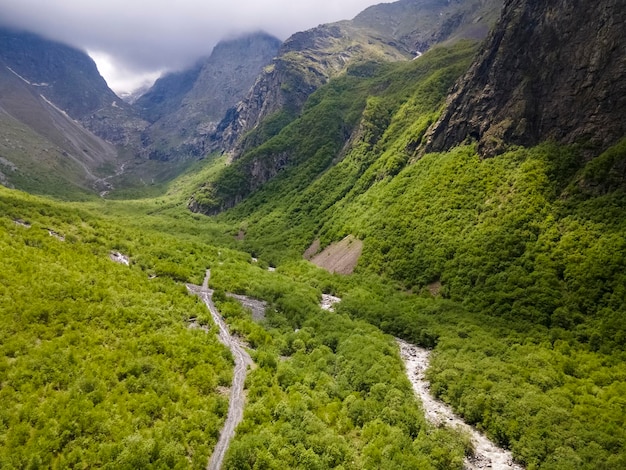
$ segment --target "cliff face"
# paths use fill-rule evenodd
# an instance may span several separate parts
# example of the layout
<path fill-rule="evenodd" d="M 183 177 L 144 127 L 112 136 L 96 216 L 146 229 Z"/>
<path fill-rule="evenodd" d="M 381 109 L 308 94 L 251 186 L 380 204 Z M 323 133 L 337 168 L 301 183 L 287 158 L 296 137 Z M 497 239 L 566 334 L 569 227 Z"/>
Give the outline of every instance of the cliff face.
<path fill-rule="evenodd" d="M 297 116 L 309 95 L 330 79 L 346 71 L 350 64 L 366 61 L 394 61 L 411 59 L 434 44 L 450 39 L 470 38 L 483 39 L 497 16 L 503 0 L 402 0 L 389 4 L 380 4 L 367 9 L 352 20 L 333 23 L 295 34 L 285 41 L 272 65 L 266 68 L 248 95 L 228 112 L 213 134 L 206 141 L 207 150 L 229 150 L 234 159 L 261 142 L 254 136 L 249 136 L 244 140 L 240 140 L 243 135 L 255 128 L 265 119 L 279 112 L 289 116 Z"/>
<path fill-rule="evenodd" d="M 156 82 L 154 86 L 135 103 L 144 117 L 152 122 L 151 126 L 144 132 L 143 141 L 147 147 L 144 152 L 151 158 L 163 160 L 188 155 L 202 155 L 206 152 L 204 141 L 206 135 L 212 133 L 229 108 L 241 100 L 254 84 L 256 78 L 277 53 L 281 42 L 277 38 L 263 33 L 256 33 L 231 40 L 223 41 L 216 45 L 210 56 L 200 61 L 188 70 L 167 75 Z"/>
<path fill-rule="evenodd" d="M 547 0 L 540 2 L 528 0 L 507 0 L 500 21 L 488 38 L 477 59 L 466 75 L 458 81 L 441 118 L 432 131 L 426 151 L 439 151 L 447 149 L 468 139 L 477 141 L 480 153 L 485 156 L 497 155 L 509 144 L 530 146 L 545 140 L 585 144 L 594 155 L 613 144 L 626 133 L 626 120 L 623 115 L 626 105 L 626 5 L 625 0 L 600 0 L 593 2 L 562 0 Z"/>

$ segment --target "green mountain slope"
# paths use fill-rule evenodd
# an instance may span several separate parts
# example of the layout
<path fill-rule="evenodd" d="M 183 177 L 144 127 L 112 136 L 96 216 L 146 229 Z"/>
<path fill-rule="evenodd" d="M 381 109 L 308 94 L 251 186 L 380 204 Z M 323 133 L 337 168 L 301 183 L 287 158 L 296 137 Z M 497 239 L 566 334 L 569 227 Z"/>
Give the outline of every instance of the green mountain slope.
<path fill-rule="evenodd" d="M 286 90 L 301 101 L 297 113 L 268 113 L 247 136 L 239 159 L 228 163 L 228 156 L 196 163 L 192 170 L 170 185 L 168 193 L 151 200 L 56 203 L 0 188 L 0 250 L 7 265 L 2 271 L 0 321 L 0 466 L 103 466 L 116 467 L 204 466 L 225 411 L 222 387 L 230 379 L 229 357 L 214 338 L 186 328 L 190 317 L 209 324 L 203 306 L 185 294 L 182 282 L 198 282 L 209 266 L 214 299 L 232 329 L 248 345 L 257 367 L 248 376 L 246 413 L 226 458 L 225 468 L 408 468 L 461 469 L 471 446 L 453 430 L 427 425 L 415 402 L 390 335 L 431 348 L 430 390 L 530 469 L 626 469 L 626 143 L 617 101 L 597 106 L 591 114 L 575 109 L 582 127 L 610 118 L 616 121 L 602 147 L 589 146 L 589 140 L 548 140 L 549 132 L 529 141 L 503 140 L 497 158 L 483 158 L 480 135 L 459 133 L 441 116 L 477 116 L 479 105 L 454 107 L 460 91 L 472 86 L 486 56 L 497 59 L 484 77 L 494 81 L 486 94 L 512 91 L 516 100 L 542 88 L 508 63 L 517 38 L 550 33 L 580 2 L 507 0 L 502 22 L 474 59 L 478 45 L 469 41 L 435 47 L 413 61 L 356 61 L 313 91 L 286 80 Z M 302 259 L 303 253 L 331 245 L 349 235 L 362 240 L 363 250 L 354 274 L 344 277 L 323 271 Z M 597 46 L 592 57 L 605 58 L 622 46 L 618 41 L 594 42 L 596 37 L 624 37 L 620 22 L 591 17 L 579 32 Z M 266 318 L 258 323 L 227 292 L 249 295 L 267 302 Z M 344 47 L 342 32 L 325 26 L 310 36 L 338 46 Z M 452 139 L 438 152 L 426 152 L 435 128 Z M 334 314 L 318 308 L 322 292 L 341 297 Z M 530 108 L 502 107 L 489 100 L 482 103 L 511 117 Z M 115 265 L 108 258 L 112 250 L 130 255 L 130 266 Z M 71 419 L 63 411 L 67 402 L 90 419 Z M 512 126 L 513 118 L 499 122 L 489 113 L 489 124 Z M 615 7 L 615 0 L 602 0 L 596 8 Z M 545 42 L 558 59 L 558 42 Z M 562 69 L 541 72 L 558 79 Z M 604 104 L 602 89 L 593 99 Z"/>
<path fill-rule="evenodd" d="M 625 141 L 614 134 L 609 149 L 601 153 L 584 143 L 567 145 L 547 141 L 531 148 L 515 147 L 492 159 L 481 159 L 474 143 L 458 145 L 444 153 L 423 153 L 428 126 L 437 119 L 448 88 L 469 63 L 473 47 L 459 44 L 454 48 L 436 48 L 409 64 L 355 66 L 311 95 L 299 117 L 211 179 L 195 194 L 190 207 L 212 213 L 228 209 L 216 219 L 230 223 L 243 248 L 276 264 L 299 258 L 317 238 L 323 247 L 352 234 L 363 241 L 363 252 L 353 280 L 334 281 L 327 287 L 345 297 L 338 311 L 372 322 L 386 331 L 436 349 L 436 359 L 431 374 L 433 390 L 531 468 L 619 468 L 624 465 L 623 428 L 624 410 L 619 397 L 624 389 L 624 351 L 626 347 L 625 245 L 626 231 Z M 403 294 L 378 289 L 374 280 L 379 276 L 397 281 Z M 609 110 L 618 128 L 624 120 Z M 586 117 L 595 123 L 600 114 Z"/>
<path fill-rule="evenodd" d="M 398 132 L 408 133 L 412 138 L 423 133 L 434 118 L 436 110 L 442 103 L 448 89 L 468 65 L 476 46 L 471 43 L 464 43 L 453 49 L 437 49 L 412 62 L 381 64 L 367 62 L 350 67 L 344 76 L 334 80 L 311 96 L 304 108 L 302 115 L 265 143 L 244 154 L 224 170 L 217 178 L 195 194 L 191 206 L 197 211 L 209 213 L 232 207 L 271 180 L 271 189 L 265 190 L 263 198 L 272 193 L 273 202 L 288 201 L 303 210 L 300 193 L 320 175 L 330 169 L 354 147 L 373 147 L 382 138 L 387 126 Z M 333 191 L 348 191 L 365 169 L 372 163 L 371 153 L 355 166 L 350 167 L 351 176 L 343 175 L 333 185 Z M 259 199 L 253 199 L 238 209 L 237 215 L 257 209 Z M 421 112 L 420 122 L 408 122 Z M 403 122 L 391 122 L 392 117 L 397 114 Z M 397 164 L 400 168 L 407 159 L 405 154 Z M 271 117 L 265 125 L 269 128 L 274 122 Z M 407 116 L 407 109 L 413 110 L 414 114 Z M 325 203 L 336 202 L 330 198 Z M 279 188 L 280 195 L 274 191 Z"/>
<path fill-rule="evenodd" d="M 151 280 L 143 269 L 116 264 L 109 257 L 109 250 L 130 251 L 120 244 L 129 234 L 119 236 L 111 225 L 82 211 L 32 198 L 0 188 L 0 250 L 3 260 L 0 302 L 0 395 L 3 405 L 0 414 L 0 464 L 3 468 L 92 466 L 115 468 L 136 468 L 156 465 L 203 468 L 218 437 L 228 403 L 217 387 L 230 383 L 230 356 L 214 335 L 187 328 L 189 317 L 206 318 L 205 309 L 171 280 L 178 275 L 161 255 L 161 269 L 144 257 L 142 262 L 152 264 L 159 276 Z M 162 247 L 165 239 L 148 235 L 142 242 L 145 251 L 156 241 Z"/>

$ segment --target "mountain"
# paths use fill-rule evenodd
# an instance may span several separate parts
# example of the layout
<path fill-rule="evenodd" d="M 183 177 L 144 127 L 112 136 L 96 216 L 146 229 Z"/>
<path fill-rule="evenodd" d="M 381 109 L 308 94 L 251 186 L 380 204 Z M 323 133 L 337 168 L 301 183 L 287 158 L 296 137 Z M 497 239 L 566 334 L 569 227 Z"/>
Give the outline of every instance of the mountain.
<path fill-rule="evenodd" d="M 205 136 L 213 131 L 228 109 L 245 96 L 262 70 L 278 52 L 280 41 L 276 38 L 264 33 L 256 33 L 218 43 L 209 57 L 198 62 L 189 69 L 169 74 L 157 80 L 153 87 L 134 103 L 141 115 L 152 124 L 143 134 L 143 140 L 147 147 L 146 152 L 151 159 L 168 159 L 187 155 L 201 156 L 206 153 L 202 141 Z"/>
<path fill-rule="evenodd" d="M 266 134 L 227 167 L 224 158 L 204 171 L 204 181 L 192 190 L 190 209 L 210 214 L 216 223 L 230 226 L 233 239 L 244 250 L 300 280 L 315 269 L 299 257 L 347 258 L 350 244 L 360 253 L 336 311 L 348 318 L 363 318 L 387 332 L 434 348 L 431 390 L 500 444 L 508 448 L 526 468 L 625 468 L 626 462 L 624 408 L 617 406 L 626 389 L 626 143 L 623 97 L 626 34 L 623 3 L 607 0 L 594 3 L 557 1 L 543 2 L 508 0 L 496 29 L 479 50 L 466 42 L 436 46 L 413 61 L 353 64 L 309 95 L 297 116 L 281 126 L 266 117 Z M 396 283 L 397 295 L 375 293 L 380 278 Z M 334 294 L 336 274 L 312 284 Z"/>
<path fill-rule="evenodd" d="M 425 51 L 434 44 L 453 38 L 481 39 L 485 36 L 496 17 L 501 0 L 403 0 L 390 4 L 382 4 L 371 7 L 350 21 L 344 21 L 320 26 L 304 32 L 300 32 L 287 39 L 270 67 L 266 68 L 246 98 L 229 111 L 207 143 L 208 150 L 229 151 L 235 160 L 247 149 L 259 144 L 268 136 L 275 134 L 277 129 L 298 115 L 308 96 L 331 78 L 345 72 L 348 67 L 356 63 L 370 61 L 378 62 L 408 60 Z M 265 126 L 260 124 L 266 119 L 271 117 L 271 123 Z M 246 135 L 252 130 L 257 131 L 251 135 Z"/>
<path fill-rule="evenodd" d="M 63 195 L 82 190 L 104 190 L 108 184 L 101 179 L 117 164 L 118 152 L 113 144 L 96 135 L 88 129 L 89 122 L 103 115 L 102 106 L 109 107 L 120 102 L 97 72 L 95 65 L 84 53 L 63 45 L 45 40 L 35 35 L 2 29 L 0 33 L 0 159 L 3 184 L 35 192 Z M 100 125 L 104 136 L 110 136 L 113 130 L 120 130 Z"/>
<path fill-rule="evenodd" d="M 0 58 L 4 61 L 4 66 L 23 79 L 24 83 L 32 87 L 48 100 L 64 111 L 73 119 L 77 121 L 100 137 L 116 145 L 131 145 L 137 142 L 136 132 L 144 128 L 146 124 L 137 117 L 131 107 L 120 99 L 107 85 L 105 81 L 99 73 L 95 64 L 84 52 L 57 42 L 51 41 L 31 33 L 4 29 L 0 29 Z"/>
<path fill-rule="evenodd" d="M 624 2 L 620 0 L 587 3 L 556 0 L 541 2 L 531 2 L 524 0 L 508 0 L 505 5 L 501 19 L 482 49 L 477 60 L 465 76 L 460 79 L 439 122 L 434 129 L 427 149 L 433 151 L 448 149 L 467 139 L 477 141 L 480 153 L 489 157 L 502 152 L 509 145 L 532 146 L 547 139 L 566 144 L 577 143 L 589 147 L 592 154 L 597 155 L 623 137 L 626 132 L 626 122 L 622 116 L 626 107 L 626 44 L 624 33 L 626 22 Z"/>
<path fill-rule="evenodd" d="M 367 28 L 393 38 L 400 44 L 413 54 L 422 53 L 434 45 L 448 40 L 452 41 L 462 39 L 483 39 L 498 18 L 501 1 L 485 0 L 404 0 L 388 3 L 371 6 L 356 16 L 352 21 L 353 25 L 362 28 Z"/>
<path fill-rule="evenodd" d="M 6 134 L 1 157 L 5 163 L 1 169 L 3 183 L 31 191 L 53 194 L 71 192 L 76 189 L 101 192 L 112 187 L 145 186 L 144 181 L 161 181 L 177 175 L 185 165 L 175 157 L 201 156 L 205 153 L 198 141 L 203 134 L 214 128 L 227 109 L 244 96 L 261 70 L 277 52 L 280 40 L 260 32 L 218 44 L 209 58 L 200 61 L 188 70 L 170 74 L 162 78 L 132 105 L 120 99 L 107 85 L 90 57 L 82 51 L 28 32 L 0 29 L 0 76 L 2 91 L 0 102 L 3 111 L 1 133 Z M 170 164 L 154 165 L 151 160 L 173 160 Z"/>
<path fill-rule="evenodd" d="M 328 25 L 291 37 L 254 87 L 282 101 L 262 100 L 255 105 L 263 119 L 236 143 L 238 151 L 197 161 L 161 193 L 150 187 L 131 199 L 64 203 L 0 187 L 0 368 L 1 386 L 0 467 L 205 468 L 229 413 L 228 387 L 232 383 L 232 355 L 219 343 L 210 312 L 187 292 L 202 292 L 246 345 L 255 364 L 248 372 L 243 418 L 226 453 L 224 468 L 417 468 L 421 469 L 504 468 L 597 470 L 626 468 L 626 141 L 617 90 L 623 90 L 624 11 L 617 1 L 507 0 L 495 32 L 483 43 L 451 38 L 422 51 L 432 34 L 409 34 L 402 19 L 380 21 L 385 35 L 345 25 Z M 415 398 L 393 336 L 431 350 L 426 373 L 430 392 L 499 446 L 510 450 L 516 462 L 496 462 L 476 455 L 466 433 L 427 421 Z M 7 135 L 0 148 L 29 153 L 37 134 L 16 117 L 23 102 L 32 120 L 50 113 L 35 86 L 5 67 L 0 74 L 5 91 L 0 127 Z M 156 123 L 178 107 L 197 79 L 173 78 L 171 100 L 153 108 Z M 227 293 L 267 302 L 263 321 Z M 0 159 L 1 171 L 7 176 L 31 169 Z M 403 3 L 381 6 L 379 11 L 410 16 Z M 142 161 L 147 166 L 172 169 L 178 162 Z M 321 309 L 329 294 L 341 300 L 330 311 Z M 559 100 L 573 100 L 568 113 Z M 226 115 L 236 117 L 239 105 Z"/>

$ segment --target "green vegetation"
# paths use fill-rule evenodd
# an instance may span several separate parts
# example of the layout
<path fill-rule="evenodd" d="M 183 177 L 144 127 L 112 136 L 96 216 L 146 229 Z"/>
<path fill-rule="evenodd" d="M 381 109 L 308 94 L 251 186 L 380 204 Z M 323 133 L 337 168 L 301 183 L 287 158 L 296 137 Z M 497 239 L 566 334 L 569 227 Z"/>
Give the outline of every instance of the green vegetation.
<path fill-rule="evenodd" d="M 188 278 L 189 258 L 180 266 L 170 261 L 182 244 L 169 244 L 167 254 L 157 259 L 151 242 L 167 242 L 166 237 L 146 237 L 130 231 L 124 235 L 146 245 L 144 256 L 136 252 L 137 264 L 129 267 L 109 261 L 109 250 L 125 251 L 130 248 L 115 240 L 103 220 L 59 206 L 1 190 L 0 251 L 3 261 L 0 292 L 0 402 L 0 467 L 5 468 L 58 468 L 77 467 L 136 468 L 190 466 L 203 469 L 217 439 L 227 408 L 227 399 L 219 394 L 216 387 L 230 384 L 230 353 L 210 334 L 188 328 L 189 317 L 207 318 L 206 310 L 171 279 Z M 49 235 L 51 229 L 65 240 Z M 149 280 L 148 273 L 159 275 Z"/>
<path fill-rule="evenodd" d="M 233 328 L 254 348 L 253 358 L 258 366 L 247 379 L 248 403 L 243 421 L 227 456 L 225 468 L 239 469 L 266 468 L 408 468 L 441 469 L 462 468 L 463 457 L 468 448 L 465 438 L 447 430 L 434 428 L 427 424 L 405 376 L 396 346 L 389 338 L 367 323 L 318 309 L 319 291 L 312 273 L 305 271 L 268 272 L 255 265 L 242 266 L 227 262 L 212 270 L 212 286 L 216 288 L 216 304 Z M 246 293 L 268 301 L 267 317 L 261 326 L 252 322 L 237 302 L 220 294 L 225 290 Z M 307 284 L 301 274 L 311 281 Z"/>
<path fill-rule="evenodd" d="M 230 354 L 218 343 L 215 327 L 206 332 L 189 328 L 190 319 L 210 325 L 209 314 L 202 303 L 187 294 L 182 282 L 200 283 L 205 267 L 212 266 L 215 301 L 235 332 L 248 341 L 257 366 L 247 381 L 249 406 L 228 458 L 228 468 L 277 468 L 290 455 L 290 468 L 372 468 L 417 465 L 421 468 L 460 468 L 466 445 L 462 436 L 426 425 L 413 396 L 393 342 L 373 326 L 321 311 L 317 305 L 320 290 L 290 276 L 266 271 L 264 263 L 251 264 L 250 255 L 209 244 L 207 240 L 220 240 L 219 225 L 208 232 L 205 218 L 165 206 L 162 201 L 57 203 L 0 188 L 0 253 L 6 261 L 1 274 L 0 395 L 3 405 L 0 415 L 0 463 L 2 468 L 73 467 L 138 468 L 204 468 L 227 412 L 227 398 L 222 392 L 232 378 Z M 225 291 L 251 294 L 269 301 L 268 319 L 261 325 L 254 323 L 241 305 L 223 295 Z M 115 263 L 108 256 L 114 250 L 130 256 L 130 267 Z M 258 439 L 269 445 L 266 449 L 257 446 Z"/>
<path fill-rule="evenodd" d="M 316 202 L 310 201 L 312 190 L 307 190 L 305 195 L 300 195 L 321 173 L 337 171 L 333 165 L 342 155 L 346 141 L 354 138 L 361 154 L 356 165 L 349 168 L 343 167 L 331 190 L 337 196 L 345 193 L 372 161 L 377 150 L 373 148 L 388 126 L 392 115 L 400 117 L 390 125 L 394 132 L 401 132 L 403 126 L 408 126 L 412 133 L 424 133 L 453 82 L 467 67 L 476 47 L 475 43 L 460 43 L 453 49 L 437 48 L 414 62 L 387 63 L 381 64 L 369 62 L 352 65 L 346 73 L 315 92 L 308 100 L 300 117 L 290 122 L 285 116 L 271 116 L 267 126 L 261 126 L 249 139 L 262 143 L 249 151 L 215 177 L 200 194 L 210 194 L 209 198 L 200 199 L 202 210 L 209 212 L 228 207 L 257 190 L 264 183 L 271 180 L 267 187 L 235 209 L 229 220 L 240 219 L 264 206 L 263 210 L 268 211 L 285 201 L 291 201 L 294 209 L 287 211 L 281 206 L 276 215 L 283 227 L 292 225 L 292 211 L 308 211 Z M 414 112 L 424 113 L 425 118 L 416 123 L 409 123 Z M 265 242 L 279 252 L 284 246 Z M 276 134 L 276 124 L 289 122 Z M 396 166 L 401 167 L 403 162 L 396 162 Z M 271 138 L 263 142 L 264 135 Z"/>
<path fill-rule="evenodd" d="M 354 123 L 352 112 L 361 111 L 352 139 L 344 148 L 333 147 L 337 133 L 326 141 L 315 132 L 313 149 L 334 148 L 327 160 L 320 160 L 315 151 L 300 154 L 296 142 L 294 155 L 309 155 L 277 175 L 236 207 L 217 218 L 245 232 L 241 246 L 275 264 L 298 257 L 314 239 L 321 238 L 323 246 L 353 233 L 364 241 L 364 251 L 353 280 L 320 280 L 320 288 L 344 297 L 338 311 L 365 320 L 395 335 L 435 349 L 431 378 L 435 392 L 531 468 L 622 468 L 626 457 L 623 429 L 626 411 L 621 395 L 625 387 L 626 305 L 625 199 L 623 167 L 626 156 L 626 140 L 589 162 L 584 147 L 564 147 L 547 143 L 532 149 L 514 149 L 494 159 L 481 160 L 472 146 L 462 146 L 443 154 L 420 155 L 415 153 L 445 91 L 440 89 L 442 68 L 435 68 L 410 85 L 399 80 L 406 95 L 394 95 L 391 88 L 366 87 L 344 102 L 336 102 L 333 92 L 339 80 L 319 90 L 309 102 L 302 117 L 283 130 L 305 139 L 307 112 L 315 116 L 319 107 L 336 113 L 339 122 Z M 402 77 L 401 68 L 379 73 L 375 67 L 366 76 Z M 445 48 L 424 56 L 428 61 L 455 55 Z M 271 140 L 249 155 L 256 156 L 279 140 Z M 309 273 L 299 279 L 309 284 L 320 275 Z M 383 279 L 399 283 L 381 289 Z M 416 73 L 418 61 L 404 66 Z"/>
<path fill-rule="evenodd" d="M 229 167 L 223 158 L 207 159 L 168 186 L 168 195 L 133 201 L 52 202 L 0 188 L 0 252 L 7 266 L 1 271 L 0 384 L 0 465 L 4 468 L 89 466 L 136 468 L 204 466 L 226 412 L 226 398 L 218 393 L 230 380 L 230 356 L 211 334 L 186 328 L 191 317 L 210 323 L 205 307 L 184 292 L 183 282 L 200 283 L 205 269 L 211 267 L 215 301 L 234 331 L 249 344 L 256 366 L 247 380 L 248 402 L 244 418 L 226 458 L 226 468 L 460 468 L 469 447 L 462 435 L 429 426 L 420 414 L 389 333 L 434 350 L 429 375 L 434 393 L 532 469 L 626 469 L 626 229 L 625 140 L 590 161 L 583 147 L 545 143 L 532 149 L 514 148 L 494 159 L 482 160 L 470 144 L 439 154 L 418 154 L 429 124 L 435 120 L 450 85 L 468 65 L 475 46 L 463 43 L 451 49 L 439 48 L 408 64 L 360 64 L 313 94 L 299 117 L 276 115 L 248 139 L 261 143 Z M 343 277 L 323 272 L 299 258 L 316 237 L 325 245 L 350 234 L 364 240 L 364 252 L 354 275 Z M 245 294 L 268 301 L 267 318 L 259 324 L 225 292 Z M 219 216 L 207 217 L 187 211 L 190 196 L 208 212 L 243 201 Z M 322 312 L 317 306 L 322 292 L 341 296 L 335 313 Z M 116 265 L 107 258 L 112 250 L 131 256 L 131 267 Z M 64 242 L 48 235 L 47 228 L 65 235 Z M 30 229 L 13 221 L 29 221 Z M 278 264 L 277 273 L 264 269 Z"/>

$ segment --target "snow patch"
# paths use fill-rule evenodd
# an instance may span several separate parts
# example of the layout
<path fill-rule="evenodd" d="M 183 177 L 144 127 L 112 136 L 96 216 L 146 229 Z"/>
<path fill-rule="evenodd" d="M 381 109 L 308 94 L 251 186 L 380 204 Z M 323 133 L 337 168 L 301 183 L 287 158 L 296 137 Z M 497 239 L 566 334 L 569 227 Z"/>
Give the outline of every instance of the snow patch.
<path fill-rule="evenodd" d="M 29 85 L 32 85 L 32 83 L 28 80 L 22 76 L 10 67 L 8 65 L 6 68 L 15 75 L 23 81 Z"/>

